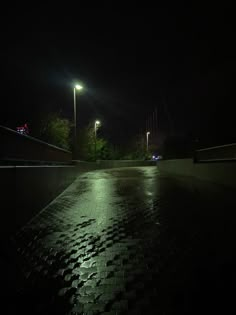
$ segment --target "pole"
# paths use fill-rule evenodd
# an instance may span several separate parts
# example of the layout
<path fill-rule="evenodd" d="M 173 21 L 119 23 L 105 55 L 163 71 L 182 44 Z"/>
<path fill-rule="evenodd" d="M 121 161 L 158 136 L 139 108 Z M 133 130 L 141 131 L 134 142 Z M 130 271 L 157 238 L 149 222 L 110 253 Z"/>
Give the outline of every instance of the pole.
<path fill-rule="evenodd" d="M 95 134 L 95 144 L 94 142 L 95 149 L 95 162 L 97 158 L 96 157 L 97 156 L 96 151 L 96 144 L 97 130 L 97 125 L 95 120 L 94 130 Z"/>
<path fill-rule="evenodd" d="M 154 111 L 152 116 L 153 126 L 153 137 L 155 133 L 156 136 L 155 120 L 155 111 Z"/>
<path fill-rule="evenodd" d="M 148 151 L 148 139 L 149 133 L 147 131 L 146 135 L 147 139 L 146 143 L 147 141 L 147 153 Z"/>
<path fill-rule="evenodd" d="M 158 110 L 156 106 L 155 112 L 155 116 L 156 124 L 155 122 L 156 130 L 157 135 L 158 133 L 158 126 L 159 128 L 158 123 Z"/>
<path fill-rule="evenodd" d="M 76 123 L 76 89 L 74 86 L 74 160 L 77 156 L 77 139 L 76 134 L 77 136 Z"/>

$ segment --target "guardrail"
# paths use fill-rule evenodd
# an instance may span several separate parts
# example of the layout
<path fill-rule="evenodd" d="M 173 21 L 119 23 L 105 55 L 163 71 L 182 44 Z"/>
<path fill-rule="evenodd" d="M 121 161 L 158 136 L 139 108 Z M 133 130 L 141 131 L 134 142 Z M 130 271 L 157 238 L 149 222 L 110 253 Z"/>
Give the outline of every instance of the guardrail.
<path fill-rule="evenodd" d="M 47 143 L 32 137 L 25 135 L 20 134 L 13 130 L 2 126 L 0 126 L 0 159 L 4 164 L 8 161 L 30 161 L 41 161 L 62 162 L 70 162 L 72 159 L 72 154 L 71 152 Z"/>
<path fill-rule="evenodd" d="M 229 144 L 218 146 L 200 149 L 195 151 L 194 158 L 194 162 L 212 162 L 227 161 L 231 161 L 236 160 L 236 143 L 231 143 L 233 144 Z"/>

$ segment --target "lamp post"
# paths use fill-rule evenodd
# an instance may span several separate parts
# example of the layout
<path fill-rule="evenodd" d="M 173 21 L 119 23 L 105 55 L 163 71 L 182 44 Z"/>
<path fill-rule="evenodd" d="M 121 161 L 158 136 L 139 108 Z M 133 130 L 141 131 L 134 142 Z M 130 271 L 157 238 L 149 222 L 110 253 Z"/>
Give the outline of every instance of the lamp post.
<path fill-rule="evenodd" d="M 94 124 L 94 130 L 95 140 L 94 144 L 95 148 L 95 162 L 96 160 L 97 154 L 96 150 L 97 152 L 97 129 L 100 124 L 100 121 L 96 120 Z"/>
<path fill-rule="evenodd" d="M 150 131 L 146 132 L 146 144 L 147 152 L 148 154 L 148 149 L 149 141 L 148 143 L 150 132 L 148 132 Z"/>
<path fill-rule="evenodd" d="M 77 134 L 76 117 L 76 90 L 81 90 L 84 88 L 81 85 L 77 84 L 74 87 L 74 160 L 77 156 Z"/>

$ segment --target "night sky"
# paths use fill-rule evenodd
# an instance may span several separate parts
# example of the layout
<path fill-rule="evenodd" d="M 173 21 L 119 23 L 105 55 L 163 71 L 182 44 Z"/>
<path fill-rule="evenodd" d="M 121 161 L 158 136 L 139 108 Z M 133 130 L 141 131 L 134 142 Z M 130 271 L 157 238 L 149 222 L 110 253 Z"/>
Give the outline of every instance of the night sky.
<path fill-rule="evenodd" d="M 73 119 L 73 84 L 79 81 L 86 87 L 77 99 L 78 111 L 78 126 L 82 127 L 97 118 L 101 119 L 103 126 L 103 134 L 115 143 L 126 143 L 141 131 L 145 131 L 146 119 L 158 107 L 158 126 L 165 132 L 171 128 L 173 134 L 183 134 L 210 144 L 221 144 L 236 141 L 234 108 L 235 104 L 234 80 L 236 72 L 234 19 L 232 7 L 211 8 L 161 7 L 131 14 L 122 9 L 106 8 L 110 13 L 92 13 L 88 10 L 77 12 L 76 19 L 65 13 L 60 16 L 56 15 L 56 20 L 52 22 L 52 14 L 37 14 L 32 12 L 13 18 L 10 13 L 4 15 L 6 21 L 1 28 L 1 95 L 0 124 L 14 129 L 18 125 L 27 122 L 32 133 L 36 135 L 39 121 L 48 112 L 59 111 L 69 119 Z"/>

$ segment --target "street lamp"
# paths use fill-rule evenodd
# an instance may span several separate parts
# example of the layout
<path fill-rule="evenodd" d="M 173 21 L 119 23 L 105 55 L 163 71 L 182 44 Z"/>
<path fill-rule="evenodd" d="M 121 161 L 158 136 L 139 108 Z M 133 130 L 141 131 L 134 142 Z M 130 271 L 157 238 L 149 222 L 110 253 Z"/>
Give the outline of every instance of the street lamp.
<path fill-rule="evenodd" d="M 148 143 L 149 145 L 148 141 L 150 133 L 149 131 L 147 132 L 146 133 L 146 140 L 147 144 L 146 142 L 147 150 L 148 153 Z"/>
<path fill-rule="evenodd" d="M 74 87 L 74 158 L 76 158 L 77 150 L 77 136 L 76 119 L 76 90 L 81 90 L 84 88 L 81 85 L 77 84 Z"/>
<path fill-rule="evenodd" d="M 97 145 L 97 129 L 100 124 L 100 121 L 96 120 L 94 124 L 94 128 L 95 140 L 94 144 L 95 148 L 95 160 L 96 162 L 96 157 L 97 153 L 96 155 L 97 147 L 96 149 Z"/>

